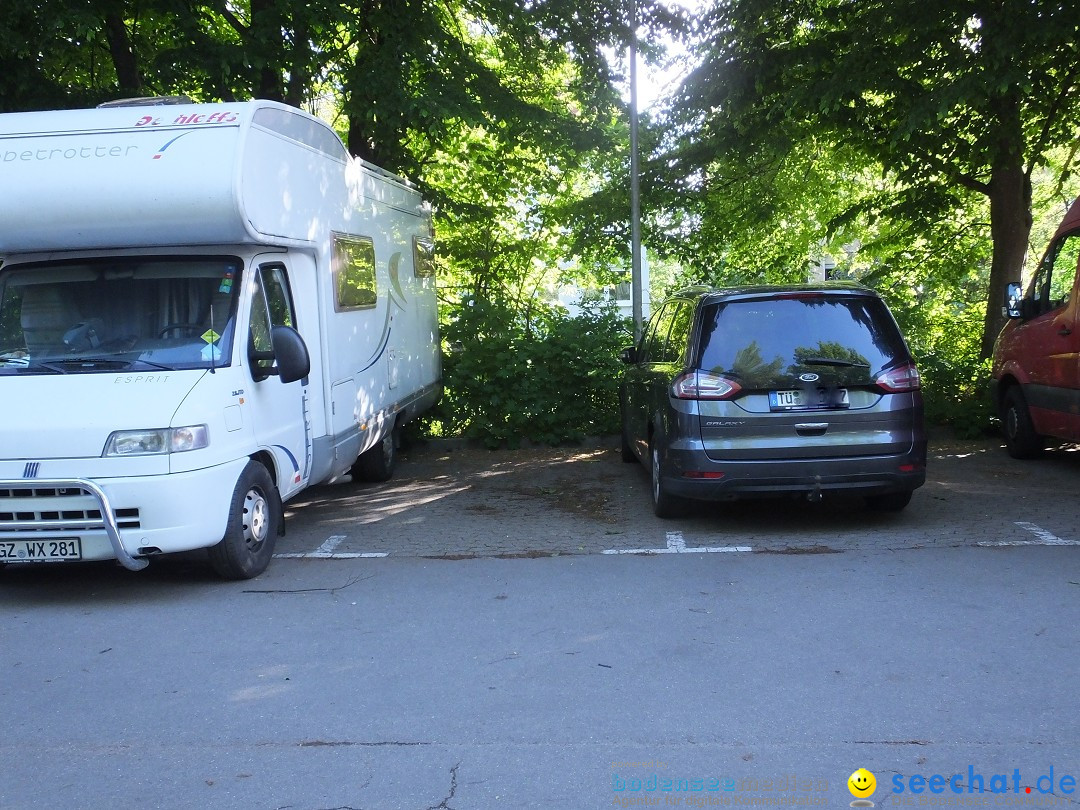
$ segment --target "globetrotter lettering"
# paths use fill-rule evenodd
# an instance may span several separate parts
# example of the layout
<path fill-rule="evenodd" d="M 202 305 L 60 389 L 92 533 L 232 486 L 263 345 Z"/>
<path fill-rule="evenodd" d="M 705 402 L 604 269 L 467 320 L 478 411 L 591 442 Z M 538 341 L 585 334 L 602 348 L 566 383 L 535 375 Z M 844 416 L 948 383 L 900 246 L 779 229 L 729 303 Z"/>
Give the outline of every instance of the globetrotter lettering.
<path fill-rule="evenodd" d="M 33 150 L 13 151 L 4 151 L 2 159 L 4 163 L 19 161 L 31 162 L 38 161 L 65 160 L 78 160 L 120 157 L 126 157 L 134 150 L 138 150 L 138 146 L 100 145 L 98 146 L 89 146 L 62 148 L 42 148 Z"/>

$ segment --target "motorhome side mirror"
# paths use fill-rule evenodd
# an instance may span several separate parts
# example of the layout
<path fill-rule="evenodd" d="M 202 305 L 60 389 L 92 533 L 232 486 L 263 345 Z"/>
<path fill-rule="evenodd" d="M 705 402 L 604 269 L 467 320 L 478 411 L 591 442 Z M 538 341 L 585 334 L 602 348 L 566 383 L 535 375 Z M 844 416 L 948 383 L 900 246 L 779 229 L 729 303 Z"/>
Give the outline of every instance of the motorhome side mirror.
<path fill-rule="evenodd" d="M 304 340 L 294 328 L 287 326 L 274 326 L 271 331 L 271 340 L 276 361 L 274 373 L 278 374 L 282 383 L 290 383 L 302 379 L 310 373 L 310 356 Z"/>
<path fill-rule="evenodd" d="M 1004 314 L 1009 318 L 1019 318 L 1023 317 L 1023 307 L 1022 292 L 1020 284 L 1016 282 L 1010 282 L 1006 288 L 1005 297 Z"/>
<path fill-rule="evenodd" d="M 621 351 L 619 356 L 621 361 L 625 364 L 631 365 L 637 362 L 637 352 L 636 347 L 631 346 L 625 348 Z"/>

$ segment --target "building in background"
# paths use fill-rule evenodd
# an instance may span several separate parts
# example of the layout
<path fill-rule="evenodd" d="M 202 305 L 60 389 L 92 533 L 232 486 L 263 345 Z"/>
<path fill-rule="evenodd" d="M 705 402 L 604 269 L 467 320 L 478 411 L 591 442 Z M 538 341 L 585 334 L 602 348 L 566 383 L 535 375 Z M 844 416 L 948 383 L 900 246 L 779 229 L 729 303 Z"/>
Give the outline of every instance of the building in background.
<path fill-rule="evenodd" d="M 589 302 L 602 301 L 613 301 L 622 317 L 633 318 L 633 310 L 631 269 L 619 269 L 616 274 L 619 280 L 615 284 L 599 289 L 586 289 L 574 284 L 567 284 L 560 287 L 557 293 L 557 302 L 568 310 L 570 318 L 581 314 L 584 305 Z M 650 312 L 650 272 L 646 248 L 641 246 L 642 295 L 642 313 L 644 319 L 648 319 Z"/>

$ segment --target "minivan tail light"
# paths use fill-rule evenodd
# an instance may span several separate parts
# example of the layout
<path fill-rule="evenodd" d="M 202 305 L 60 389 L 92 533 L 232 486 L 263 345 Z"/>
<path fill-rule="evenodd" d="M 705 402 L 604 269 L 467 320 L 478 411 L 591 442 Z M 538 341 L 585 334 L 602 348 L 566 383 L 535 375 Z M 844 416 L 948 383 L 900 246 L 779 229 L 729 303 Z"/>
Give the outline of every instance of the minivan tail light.
<path fill-rule="evenodd" d="M 672 392 L 675 397 L 681 399 L 695 399 L 718 400 L 729 399 L 735 396 L 741 390 L 741 386 L 735 381 L 722 375 L 703 371 L 689 371 L 678 376 L 672 383 Z"/>
<path fill-rule="evenodd" d="M 888 393 L 898 393 L 918 390 L 922 384 L 919 372 L 914 364 L 905 364 L 905 365 L 883 372 L 875 378 L 875 384 Z"/>

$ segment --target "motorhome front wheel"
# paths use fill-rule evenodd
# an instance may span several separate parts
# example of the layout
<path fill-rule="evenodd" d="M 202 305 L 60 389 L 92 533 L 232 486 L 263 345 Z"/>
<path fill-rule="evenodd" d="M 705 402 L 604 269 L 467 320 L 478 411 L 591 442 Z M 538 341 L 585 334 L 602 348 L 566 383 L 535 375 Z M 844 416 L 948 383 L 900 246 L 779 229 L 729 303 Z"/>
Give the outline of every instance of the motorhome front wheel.
<path fill-rule="evenodd" d="M 234 489 L 232 504 L 224 537 L 219 543 L 209 549 L 210 563 L 218 574 L 229 579 L 249 579 L 261 574 L 267 567 L 272 557 L 276 538 L 280 531 L 281 511 L 280 499 L 275 485 L 266 467 L 254 460 L 247 464 Z"/>

